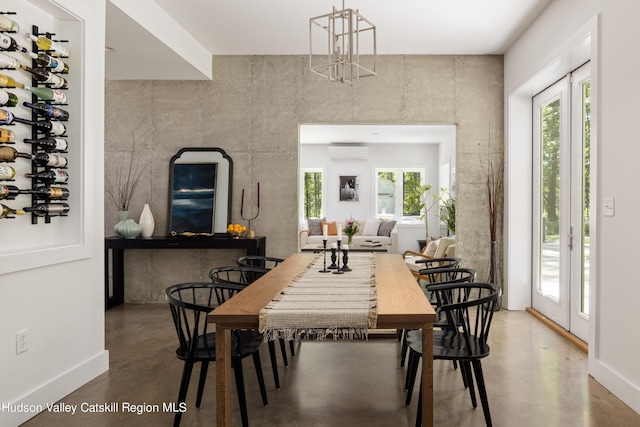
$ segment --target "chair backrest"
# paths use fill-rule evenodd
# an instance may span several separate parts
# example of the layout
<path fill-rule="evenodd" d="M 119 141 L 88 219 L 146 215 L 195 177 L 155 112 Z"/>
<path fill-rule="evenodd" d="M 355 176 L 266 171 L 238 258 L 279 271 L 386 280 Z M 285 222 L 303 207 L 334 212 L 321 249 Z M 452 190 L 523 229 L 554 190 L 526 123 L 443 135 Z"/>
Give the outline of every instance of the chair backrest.
<path fill-rule="evenodd" d="M 460 258 L 452 257 L 443 257 L 439 258 L 426 258 L 417 260 L 415 264 L 424 264 L 424 269 L 437 268 L 455 268 L 460 266 L 461 260 Z"/>
<path fill-rule="evenodd" d="M 275 267 L 279 264 L 285 260 L 281 258 L 270 257 L 264 256 L 250 255 L 252 256 L 244 256 L 239 258 L 237 262 L 239 266 L 256 267 L 271 269 Z"/>
<path fill-rule="evenodd" d="M 209 272 L 209 276 L 213 283 L 228 284 L 249 285 L 261 277 L 269 271 L 269 269 L 260 267 L 242 266 L 237 265 L 235 266 L 230 266 L 213 268 Z"/>
<path fill-rule="evenodd" d="M 194 359 L 198 355 L 203 358 L 208 355 L 215 360 L 215 334 L 208 331 L 207 314 L 229 297 L 243 289 L 244 286 L 225 284 L 221 285 L 208 282 L 189 282 L 170 286 L 165 291 L 165 297 L 170 307 L 179 343 L 176 353 L 181 359 Z"/>
<path fill-rule="evenodd" d="M 419 275 L 424 277 L 421 277 L 429 282 L 428 287 L 436 283 L 458 283 L 473 282 L 476 277 L 476 272 L 474 269 L 458 267 L 440 267 L 438 268 L 428 268 L 419 271 Z"/>
<path fill-rule="evenodd" d="M 445 313 L 451 329 L 464 336 L 469 356 L 478 356 L 480 352 L 488 354 L 487 342 L 492 319 L 497 307 L 497 302 L 502 290 L 497 284 L 474 282 L 472 283 L 451 283 L 434 285 L 430 289 L 437 293 L 441 305 L 435 310 Z"/>

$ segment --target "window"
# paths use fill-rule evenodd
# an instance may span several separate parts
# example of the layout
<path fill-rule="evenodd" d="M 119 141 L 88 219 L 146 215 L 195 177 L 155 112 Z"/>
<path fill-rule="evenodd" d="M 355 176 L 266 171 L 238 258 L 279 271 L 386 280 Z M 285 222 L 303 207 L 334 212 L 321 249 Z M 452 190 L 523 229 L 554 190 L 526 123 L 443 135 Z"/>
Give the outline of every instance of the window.
<path fill-rule="evenodd" d="M 420 215 L 419 203 L 408 195 L 417 187 L 424 184 L 424 179 L 425 173 L 424 169 L 409 168 L 380 168 L 376 170 L 377 180 L 376 205 L 378 218 L 393 218 L 400 221 L 417 220 Z"/>
<path fill-rule="evenodd" d="M 323 173 L 322 169 L 302 169 L 302 209 L 303 219 L 310 218 L 321 218 L 323 214 Z"/>

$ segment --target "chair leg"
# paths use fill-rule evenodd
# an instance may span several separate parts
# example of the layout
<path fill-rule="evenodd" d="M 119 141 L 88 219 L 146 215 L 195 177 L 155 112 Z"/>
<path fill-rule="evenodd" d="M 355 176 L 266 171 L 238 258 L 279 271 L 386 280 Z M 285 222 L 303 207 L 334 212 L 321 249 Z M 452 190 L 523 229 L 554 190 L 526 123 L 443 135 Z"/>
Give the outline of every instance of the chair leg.
<path fill-rule="evenodd" d="M 185 402 L 187 392 L 193 368 L 194 362 L 186 361 L 184 366 L 179 392 L 178 399 L 178 403 L 177 407 L 180 407 L 181 403 Z M 179 427 L 181 419 L 182 414 L 179 410 L 175 413 L 174 422 L 174 427 Z"/>
<path fill-rule="evenodd" d="M 421 427 L 422 425 L 422 404 L 423 396 L 422 391 L 423 385 L 422 381 L 422 377 L 421 375 L 420 387 L 418 400 L 418 404 L 415 427 Z"/>
<path fill-rule="evenodd" d="M 483 409 L 485 420 L 487 427 L 491 427 L 492 425 L 488 401 L 483 373 L 480 360 L 475 360 L 472 362 L 477 384 Z"/>
<path fill-rule="evenodd" d="M 291 356 L 291 357 L 295 357 L 295 340 L 290 340 L 292 341 L 289 341 Z"/>
<path fill-rule="evenodd" d="M 261 393 L 262 399 L 264 406 L 268 405 L 265 383 L 264 381 L 259 352 L 257 351 L 252 354 L 252 355 L 257 376 Z"/>
<path fill-rule="evenodd" d="M 279 342 L 283 360 L 283 363 L 285 367 L 288 367 L 288 361 L 287 357 L 286 350 L 285 340 L 281 338 L 280 337 Z"/>
<path fill-rule="evenodd" d="M 209 362 L 206 361 L 201 362 L 201 367 L 198 388 L 196 402 L 196 408 L 200 408 L 205 383 L 207 375 Z"/>
<path fill-rule="evenodd" d="M 236 382 L 236 386 L 239 403 L 240 410 L 242 422 L 243 427 L 248 427 L 248 418 L 247 411 L 246 394 L 244 384 L 243 370 L 241 358 L 232 358 L 232 365 L 235 377 Z"/>
<path fill-rule="evenodd" d="M 461 368 L 461 372 L 462 370 L 466 379 L 466 384 L 468 388 L 470 395 L 472 405 L 475 409 L 477 407 L 477 403 L 475 389 L 473 381 L 473 376 L 471 366 L 471 362 L 467 361 L 460 361 Z"/>
<path fill-rule="evenodd" d="M 421 355 L 411 350 L 411 357 L 412 355 L 411 361 L 409 367 L 407 371 L 407 388 L 406 405 L 409 406 L 411 399 L 413 390 L 415 383 L 420 361 L 421 359 Z"/>
<path fill-rule="evenodd" d="M 403 330 L 402 339 L 401 354 L 400 359 L 400 367 L 404 367 L 405 363 L 405 361 L 408 349 L 408 344 L 406 340 L 406 336 L 407 330 Z"/>
<path fill-rule="evenodd" d="M 270 357 L 272 368 L 274 380 L 276 389 L 280 389 L 279 377 L 277 363 L 275 347 L 274 341 L 270 340 L 268 342 L 268 346 Z"/>

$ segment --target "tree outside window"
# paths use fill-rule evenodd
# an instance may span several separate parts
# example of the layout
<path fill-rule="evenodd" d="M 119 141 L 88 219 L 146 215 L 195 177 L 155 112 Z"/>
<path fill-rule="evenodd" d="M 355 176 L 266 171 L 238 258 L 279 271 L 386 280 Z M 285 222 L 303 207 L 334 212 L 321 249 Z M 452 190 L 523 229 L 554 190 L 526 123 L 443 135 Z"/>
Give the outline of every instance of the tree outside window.
<path fill-rule="evenodd" d="M 322 216 L 323 199 L 322 188 L 322 181 L 323 175 L 322 171 L 305 171 L 303 177 L 303 211 L 306 218 L 321 218 Z"/>
<path fill-rule="evenodd" d="M 423 184 L 424 169 L 390 168 L 377 169 L 378 187 L 376 196 L 377 216 L 382 218 L 387 217 L 392 217 L 398 220 L 407 219 L 417 219 L 421 215 L 420 210 L 419 203 L 416 203 L 415 198 L 410 196 L 414 192 L 416 188 Z"/>

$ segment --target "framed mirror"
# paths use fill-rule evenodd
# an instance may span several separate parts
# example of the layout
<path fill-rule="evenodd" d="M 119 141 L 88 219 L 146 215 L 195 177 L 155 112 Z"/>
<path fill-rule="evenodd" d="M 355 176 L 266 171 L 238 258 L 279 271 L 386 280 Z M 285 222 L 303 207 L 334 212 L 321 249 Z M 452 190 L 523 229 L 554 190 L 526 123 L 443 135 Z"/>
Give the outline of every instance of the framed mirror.
<path fill-rule="evenodd" d="M 231 217 L 231 205 L 233 166 L 232 159 L 221 148 L 183 148 L 170 160 L 168 236 L 212 236 L 216 233 L 226 233 L 227 227 Z"/>

